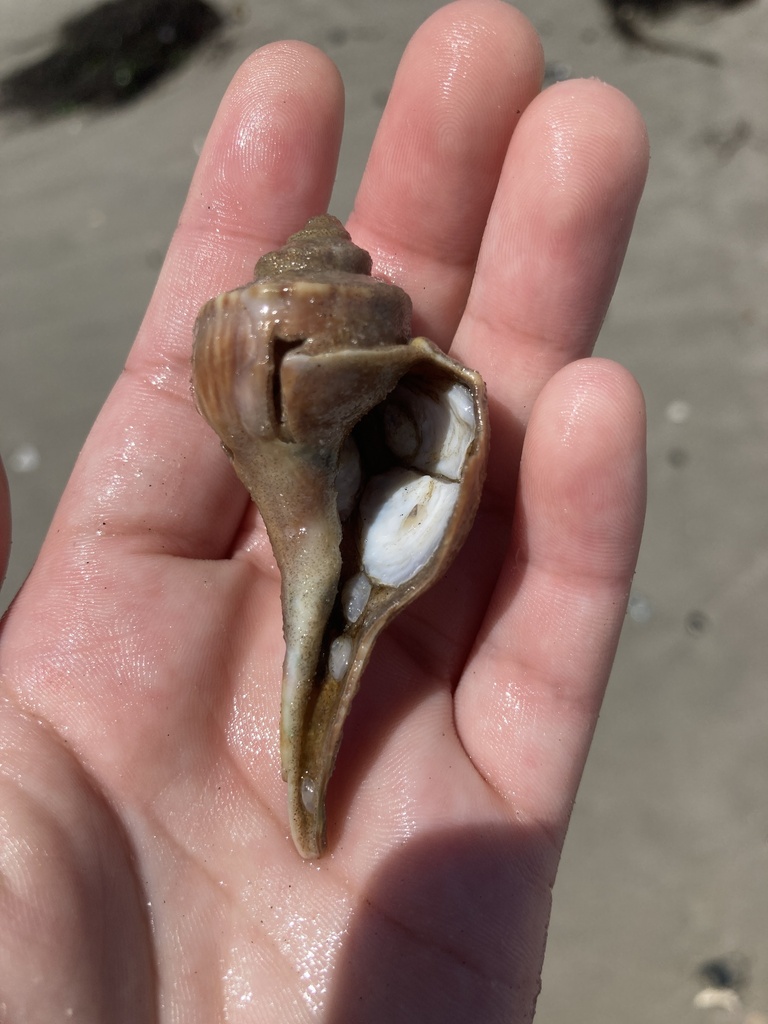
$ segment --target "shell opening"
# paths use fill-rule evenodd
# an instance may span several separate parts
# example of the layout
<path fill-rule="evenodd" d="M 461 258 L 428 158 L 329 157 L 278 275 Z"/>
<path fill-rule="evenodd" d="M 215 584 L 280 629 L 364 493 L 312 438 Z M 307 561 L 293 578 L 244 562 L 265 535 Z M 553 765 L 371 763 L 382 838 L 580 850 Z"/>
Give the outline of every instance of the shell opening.
<path fill-rule="evenodd" d="M 412 468 L 455 481 L 460 479 L 463 464 L 476 433 L 476 421 L 472 395 L 464 384 L 455 382 L 446 389 L 430 389 L 422 381 L 410 379 L 400 383 L 386 402 L 384 413 L 384 434 L 387 445 L 396 456 Z"/>
<path fill-rule="evenodd" d="M 429 339 L 410 336 L 411 299 L 398 287 L 370 277 L 371 261 L 334 217 L 314 218 L 280 249 L 259 259 L 255 282 L 207 302 L 198 317 L 193 355 L 193 386 L 197 406 L 216 430 L 238 474 L 261 511 L 281 573 L 285 639 L 280 740 L 283 775 L 290 787 L 291 831 L 301 855 L 314 858 L 325 848 L 325 793 L 348 711 L 376 638 L 388 621 L 446 570 L 468 532 L 479 499 L 489 444 L 485 389 L 480 376 L 444 354 Z"/>
<path fill-rule="evenodd" d="M 365 468 L 366 482 L 359 501 L 359 560 L 365 576 L 379 585 L 398 587 L 408 583 L 429 563 L 442 544 L 459 499 L 462 471 L 477 431 L 474 399 L 466 384 L 413 372 L 402 380 L 375 413 L 380 449 L 374 458 L 369 453 L 371 439 L 361 436 L 359 442 Z M 354 624 L 358 606 L 354 597 L 357 577 L 352 574 L 341 597 L 346 620 Z"/>

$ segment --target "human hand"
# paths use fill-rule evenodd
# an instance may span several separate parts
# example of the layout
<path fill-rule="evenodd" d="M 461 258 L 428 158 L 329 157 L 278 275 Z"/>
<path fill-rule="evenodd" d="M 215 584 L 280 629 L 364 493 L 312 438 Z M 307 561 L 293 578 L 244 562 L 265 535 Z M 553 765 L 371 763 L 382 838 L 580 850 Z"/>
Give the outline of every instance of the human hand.
<path fill-rule="evenodd" d="M 624 96 L 596 81 L 569 81 L 539 94 L 542 53 L 529 23 L 499 0 L 463 0 L 436 13 L 416 34 L 400 66 L 348 226 L 354 239 L 415 301 L 415 328 L 482 373 L 488 385 L 492 420 L 491 462 L 481 510 L 467 545 L 446 578 L 398 619 L 380 639 L 351 714 L 328 796 L 329 852 L 320 862 L 302 862 L 291 843 L 279 766 L 278 724 L 281 641 L 279 578 L 261 521 L 189 394 L 192 326 L 198 309 L 213 294 L 247 281 L 256 258 L 327 207 L 343 121 L 341 84 L 328 58 L 302 43 L 273 44 L 256 53 L 237 74 L 212 127 L 153 299 L 131 355 L 78 461 L 35 568 L 4 620 L 0 653 L 2 885 L 0 892 L 0 1017 L 11 1024 L 247 1021 L 402 1022 L 528 1020 L 535 1002 L 555 870 L 626 605 L 644 509 L 644 426 L 641 393 L 628 373 L 608 361 L 588 359 L 616 280 L 645 174 L 648 146 L 640 117 Z"/>

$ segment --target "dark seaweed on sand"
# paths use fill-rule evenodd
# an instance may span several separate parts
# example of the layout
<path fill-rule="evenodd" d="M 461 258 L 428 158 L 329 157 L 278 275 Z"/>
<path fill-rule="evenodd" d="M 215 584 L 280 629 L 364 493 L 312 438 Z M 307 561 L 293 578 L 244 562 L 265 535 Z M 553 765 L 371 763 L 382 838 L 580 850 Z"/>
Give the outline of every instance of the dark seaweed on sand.
<path fill-rule="evenodd" d="M 202 0 L 109 0 L 61 24 L 54 48 L 42 59 L 12 72 L 0 84 L 0 108 L 20 110 L 39 116 L 62 114 L 83 106 L 109 108 L 133 99 L 164 75 L 179 66 L 197 46 L 221 27 L 224 20 L 217 11 Z"/>
<path fill-rule="evenodd" d="M 719 55 L 686 44 L 658 39 L 648 34 L 644 23 L 650 20 L 657 20 L 673 15 L 685 7 L 694 7 L 727 10 L 738 7 L 753 0 L 603 0 L 609 10 L 613 29 L 627 41 L 653 51 L 686 57 L 709 64 L 719 64 Z"/>

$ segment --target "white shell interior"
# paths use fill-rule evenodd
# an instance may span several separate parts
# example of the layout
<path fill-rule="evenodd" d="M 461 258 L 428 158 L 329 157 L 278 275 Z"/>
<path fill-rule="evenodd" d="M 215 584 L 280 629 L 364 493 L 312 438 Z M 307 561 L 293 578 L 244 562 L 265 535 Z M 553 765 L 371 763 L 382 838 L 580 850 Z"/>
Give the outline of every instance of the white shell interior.
<path fill-rule="evenodd" d="M 370 580 L 363 572 L 359 572 L 348 579 L 342 591 L 342 605 L 345 617 L 348 622 L 353 624 L 357 622 L 365 608 L 371 593 L 372 585 Z"/>
<path fill-rule="evenodd" d="M 423 568 L 439 547 L 459 495 L 459 483 L 445 481 L 409 469 L 397 468 L 374 477 L 364 491 L 361 503 L 362 531 L 362 561 L 364 570 L 372 580 L 388 586 L 401 586 Z"/>
<path fill-rule="evenodd" d="M 459 498 L 459 482 L 466 457 L 475 436 L 476 422 L 473 398 L 467 387 L 457 382 L 441 389 L 415 377 L 399 385 L 388 399 L 384 411 L 384 432 L 386 444 L 401 464 L 369 479 L 360 500 L 361 532 L 361 558 L 364 578 L 392 587 L 404 585 L 425 566 L 439 548 Z M 370 592 L 357 577 L 351 577 L 343 596 L 345 615 L 351 623 L 361 614 Z"/>
<path fill-rule="evenodd" d="M 385 440 L 390 449 L 407 465 L 431 474 L 453 480 L 459 480 L 468 449 L 475 435 L 476 425 L 472 396 L 465 386 L 457 382 L 443 391 L 433 392 L 418 388 L 411 380 L 398 385 L 387 401 L 385 409 Z"/>

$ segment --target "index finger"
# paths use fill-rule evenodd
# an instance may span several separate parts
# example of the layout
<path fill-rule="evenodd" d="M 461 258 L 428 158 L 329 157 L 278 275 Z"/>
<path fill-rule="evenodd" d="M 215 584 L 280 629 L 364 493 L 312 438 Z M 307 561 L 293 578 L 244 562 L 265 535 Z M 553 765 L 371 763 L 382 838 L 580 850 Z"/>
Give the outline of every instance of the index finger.
<path fill-rule="evenodd" d="M 228 550 L 248 502 L 213 434 L 194 409 L 189 383 L 193 325 L 200 306 L 213 295 L 251 279 L 256 258 L 327 205 L 334 179 L 343 118 L 343 90 L 336 67 L 319 50 L 293 41 L 266 46 L 246 61 L 229 87 L 210 130 L 191 187 L 147 313 L 122 374 L 98 418 L 79 459 L 56 516 L 51 543 L 64 543 L 70 534 L 131 537 L 139 550 L 217 558 Z"/>
<path fill-rule="evenodd" d="M 447 350 L 459 322 L 473 277 L 475 264 L 509 141 L 522 112 L 539 91 L 543 74 L 543 57 L 539 39 L 526 17 L 502 0 L 459 0 L 437 11 L 417 31 L 403 55 L 371 151 L 349 224 L 354 240 L 372 253 L 376 272 L 389 276 L 408 291 L 414 302 L 414 333 L 423 333 Z"/>

